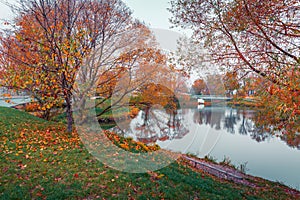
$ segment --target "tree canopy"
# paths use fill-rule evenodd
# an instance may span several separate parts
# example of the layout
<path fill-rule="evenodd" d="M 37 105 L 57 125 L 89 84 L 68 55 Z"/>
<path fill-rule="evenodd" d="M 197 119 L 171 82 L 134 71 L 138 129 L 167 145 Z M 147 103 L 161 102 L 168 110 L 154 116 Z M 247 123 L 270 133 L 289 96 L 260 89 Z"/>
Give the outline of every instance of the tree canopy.
<path fill-rule="evenodd" d="M 50 110 L 65 103 L 68 123 L 68 132 L 72 131 L 72 97 L 74 93 L 79 92 L 74 84 L 79 74 L 82 83 L 90 80 L 89 90 L 96 82 L 102 91 L 114 84 L 114 79 L 107 81 L 107 77 L 116 76 L 130 68 L 138 57 L 156 56 L 147 54 L 153 43 L 153 38 L 148 28 L 133 18 L 130 10 L 121 0 L 20 0 L 18 6 L 11 5 L 11 9 L 17 14 L 12 25 L 13 29 L 1 33 L 1 46 L 2 86 L 29 92 L 39 103 L 39 108 L 44 111 L 45 117 L 49 116 Z M 81 69 L 84 64 L 86 69 Z M 82 95 L 86 92 L 81 90 Z"/>
<path fill-rule="evenodd" d="M 299 113 L 300 101 L 300 86 L 299 82 L 300 78 L 300 15 L 300 6 L 299 1 L 295 0 L 205 0 L 173 0 L 169 10 L 173 15 L 171 22 L 176 26 L 184 28 L 189 28 L 194 31 L 193 38 L 194 42 L 203 46 L 208 52 L 209 61 L 219 66 L 225 66 L 226 70 L 236 72 L 241 79 L 250 73 L 254 73 L 268 81 L 268 87 L 265 83 L 265 89 L 261 94 L 261 101 L 266 109 L 270 111 L 272 117 L 277 116 L 273 121 L 272 125 L 277 128 L 286 127 L 286 124 L 299 124 L 299 118 L 296 113 Z"/>

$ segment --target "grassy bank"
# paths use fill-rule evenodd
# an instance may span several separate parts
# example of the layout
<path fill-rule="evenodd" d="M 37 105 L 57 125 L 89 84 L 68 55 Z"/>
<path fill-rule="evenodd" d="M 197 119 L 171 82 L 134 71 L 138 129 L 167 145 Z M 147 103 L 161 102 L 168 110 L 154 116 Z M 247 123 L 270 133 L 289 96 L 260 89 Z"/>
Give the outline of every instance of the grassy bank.
<path fill-rule="evenodd" d="M 91 156 L 82 144 L 76 133 L 70 134 L 65 133 L 64 124 L 45 121 L 23 112 L 12 109 L 0 107 L 0 156 L 1 160 L 0 165 L 0 199 L 295 199 L 297 197 L 287 193 L 288 188 L 268 181 L 261 181 L 261 188 L 252 188 L 219 179 L 198 171 L 178 161 L 161 170 L 151 173 L 137 174 L 125 173 L 114 170 L 104 165 Z M 129 143 L 134 141 L 128 140 Z M 136 144 L 132 145 L 136 148 Z"/>
<path fill-rule="evenodd" d="M 234 98 L 230 101 L 228 103 L 229 106 L 246 107 L 261 107 L 260 101 L 258 97 L 250 97 L 248 98 Z"/>

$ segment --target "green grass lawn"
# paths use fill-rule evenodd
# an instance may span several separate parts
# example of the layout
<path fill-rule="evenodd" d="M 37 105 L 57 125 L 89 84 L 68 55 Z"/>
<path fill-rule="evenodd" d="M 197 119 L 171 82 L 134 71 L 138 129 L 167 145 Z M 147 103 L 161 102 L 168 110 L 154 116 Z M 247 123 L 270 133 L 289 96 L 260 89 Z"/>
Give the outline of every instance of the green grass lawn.
<path fill-rule="evenodd" d="M 111 123 L 112 124 L 114 120 L 114 118 L 124 117 L 125 118 L 129 118 L 127 117 L 131 114 L 128 113 L 128 109 L 123 107 L 115 110 L 114 111 L 110 110 L 104 113 L 100 116 L 98 116 L 98 119 L 101 121 L 106 121 Z M 54 117 L 53 117 L 52 121 L 66 123 L 66 113 L 62 113 L 58 115 Z M 92 112 L 96 112 L 94 113 L 97 115 L 103 111 L 104 109 L 98 107 L 95 109 L 91 109 Z"/>
<path fill-rule="evenodd" d="M 297 197 L 286 194 L 284 186 L 267 181 L 260 183 L 264 186 L 260 189 L 249 188 L 245 186 L 219 180 L 208 175 L 197 172 L 179 162 L 175 162 L 167 167 L 153 173 L 135 174 L 125 173 L 111 169 L 101 163 L 91 156 L 85 148 L 76 134 L 68 134 L 64 132 L 66 125 L 58 123 L 45 121 L 20 111 L 8 108 L 0 108 L 0 199 L 183 199 L 294 199 Z"/>

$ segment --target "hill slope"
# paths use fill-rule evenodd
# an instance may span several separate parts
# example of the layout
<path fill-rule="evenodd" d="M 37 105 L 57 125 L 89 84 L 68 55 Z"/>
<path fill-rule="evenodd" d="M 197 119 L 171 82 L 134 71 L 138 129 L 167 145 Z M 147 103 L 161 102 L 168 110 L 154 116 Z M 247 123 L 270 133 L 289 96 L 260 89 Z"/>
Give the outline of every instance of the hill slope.
<path fill-rule="evenodd" d="M 40 119 L 23 112 L 13 109 L 0 107 L 0 184 L 0 199 L 75 199 L 109 199 L 113 198 L 118 199 L 295 199 L 299 196 L 293 196 L 286 193 L 287 188 L 275 183 L 266 181 L 260 183 L 263 188 L 257 189 L 251 188 L 230 182 L 223 181 L 207 174 L 198 172 L 178 161 L 165 168 L 155 172 L 140 174 L 123 173 L 109 168 L 98 161 L 87 152 L 76 134 L 65 134 L 64 124 L 57 124 Z"/>

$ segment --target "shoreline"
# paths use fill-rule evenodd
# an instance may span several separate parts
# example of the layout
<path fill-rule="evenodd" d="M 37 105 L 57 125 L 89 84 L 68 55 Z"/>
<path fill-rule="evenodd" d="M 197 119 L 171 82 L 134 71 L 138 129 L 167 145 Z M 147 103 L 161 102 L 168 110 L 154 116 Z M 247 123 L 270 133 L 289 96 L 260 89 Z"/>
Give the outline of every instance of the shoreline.
<path fill-rule="evenodd" d="M 222 181 L 231 181 L 235 183 L 244 185 L 258 190 L 262 189 L 269 184 L 277 185 L 282 188 L 285 188 L 286 192 L 292 195 L 297 195 L 295 196 L 300 197 L 300 191 L 292 187 L 283 184 L 279 182 L 272 181 L 264 178 L 247 174 L 231 166 L 218 163 L 201 158 L 184 154 L 182 154 L 180 158 L 182 162 L 198 172 L 206 173 Z M 265 184 L 265 186 L 261 184 Z"/>

